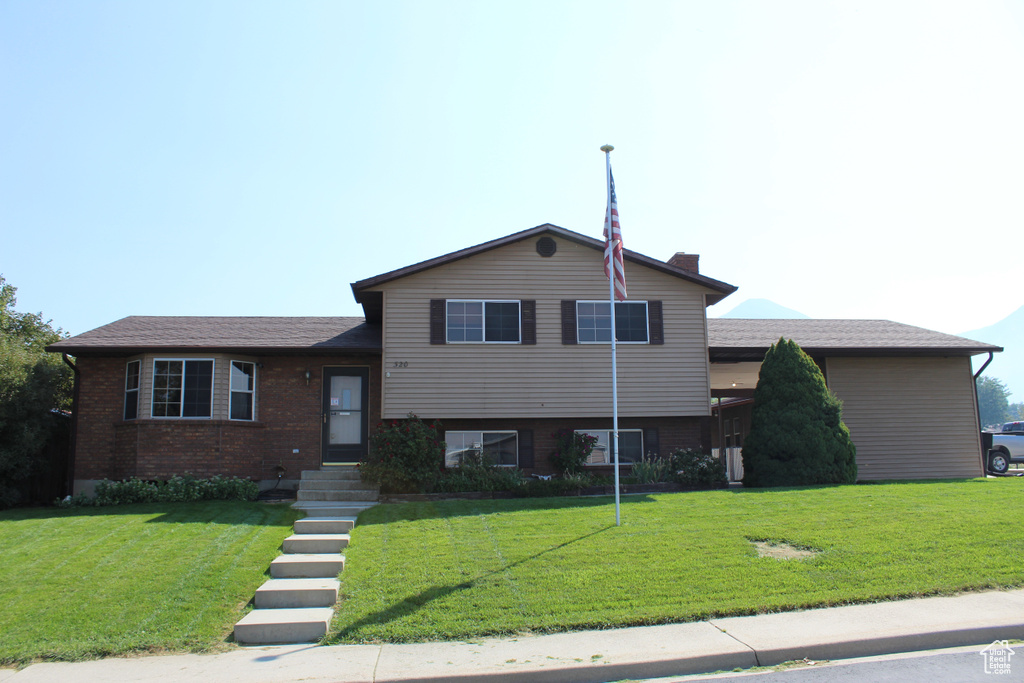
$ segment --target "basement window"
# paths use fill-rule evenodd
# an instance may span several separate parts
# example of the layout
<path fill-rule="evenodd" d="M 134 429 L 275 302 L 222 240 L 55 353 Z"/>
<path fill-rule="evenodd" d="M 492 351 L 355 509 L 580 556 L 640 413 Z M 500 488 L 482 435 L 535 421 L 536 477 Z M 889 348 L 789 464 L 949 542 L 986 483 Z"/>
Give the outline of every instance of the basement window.
<path fill-rule="evenodd" d="M 446 444 L 445 467 L 458 467 L 465 462 L 481 461 L 486 464 L 513 467 L 518 466 L 518 435 L 516 431 L 447 431 L 444 436 Z"/>

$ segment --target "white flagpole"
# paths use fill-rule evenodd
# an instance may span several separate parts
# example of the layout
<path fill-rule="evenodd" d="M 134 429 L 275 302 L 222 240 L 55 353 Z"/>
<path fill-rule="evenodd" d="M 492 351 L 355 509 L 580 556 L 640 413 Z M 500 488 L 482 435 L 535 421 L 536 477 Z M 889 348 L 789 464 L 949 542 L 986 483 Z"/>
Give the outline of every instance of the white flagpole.
<path fill-rule="evenodd" d="M 612 379 L 613 436 L 612 441 L 614 460 L 615 514 L 616 526 L 621 526 L 620 502 L 619 443 L 617 392 L 616 329 L 615 314 L 615 286 L 617 267 L 613 248 L 608 258 L 609 274 L 609 298 L 611 333 Z M 606 175 L 607 195 L 606 224 L 608 232 L 607 243 L 612 243 L 614 235 L 612 224 L 610 153 L 615 148 L 610 145 L 605 145 L 600 148 L 606 155 Z"/>

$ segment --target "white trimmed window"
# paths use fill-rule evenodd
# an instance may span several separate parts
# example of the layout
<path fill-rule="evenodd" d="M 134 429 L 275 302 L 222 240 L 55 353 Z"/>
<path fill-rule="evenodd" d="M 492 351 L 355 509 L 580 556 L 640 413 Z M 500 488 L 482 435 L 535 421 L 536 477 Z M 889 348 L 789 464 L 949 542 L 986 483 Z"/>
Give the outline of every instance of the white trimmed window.
<path fill-rule="evenodd" d="M 446 431 L 444 436 L 446 444 L 445 467 L 459 467 L 465 459 L 480 460 L 486 464 L 513 467 L 518 466 L 518 433 L 514 431 Z"/>
<path fill-rule="evenodd" d="M 123 419 L 128 420 L 136 419 L 138 415 L 140 388 L 141 360 L 134 360 L 128 362 L 126 366 Z"/>
<path fill-rule="evenodd" d="M 231 361 L 230 368 L 230 398 L 229 417 L 233 420 L 246 420 L 250 421 L 254 419 L 254 404 L 256 363 L 241 361 Z"/>
<path fill-rule="evenodd" d="M 520 301 L 450 300 L 446 300 L 446 338 L 448 343 L 520 343 L 521 339 Z"/>
<path fill-rule="evenodd" d="M 212 413 L 214 365 L 214 359 L 154 359 L 153 370 L 152 417 L 191 418 L 210 418 Z"/>
<path fill-rule="evenodd" d="M 611 343 L 611 316 L 608 301 L 576 301 L 577 342 L 581 344 L 594 343 Z M 621 343 L 650 343 L 647 301 L 615 302 L 616 342 Z"/>
<path fill-rule="evenodd" d="M 574 430 L 578 433 L 583 433 L 596 437 L 597 441 L 586 463 L 588 465 L 597 465 L 614 464 L 614 455 L 612 447 L 613 438 L 610 430 Z M 631 429 L 625 430 L 619 429 L 619 446 L 620 450 L 619 459 L 620 464 L 633 462 L 642 460 L 643 454 L 643 434 L 641 429 Z"/>

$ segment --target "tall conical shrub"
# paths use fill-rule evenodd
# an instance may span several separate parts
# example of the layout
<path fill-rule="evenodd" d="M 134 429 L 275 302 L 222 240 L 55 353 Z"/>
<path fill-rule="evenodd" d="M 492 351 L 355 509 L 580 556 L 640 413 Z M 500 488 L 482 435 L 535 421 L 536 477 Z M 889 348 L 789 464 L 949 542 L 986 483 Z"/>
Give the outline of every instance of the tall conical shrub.
<path fill-rule="evenodd" d="M 744 441 L 742 451 L 745 486 L 760 487 L 845 483 L 853 483 L 857 477 L 855 449 L 848 430 L 841 420 L 841 401 L 828 389 L 821 371 L 811 358 L 793 341 L 780 338 L 768 351 L 762 364 L 755 393 L 751 429 Z"/>

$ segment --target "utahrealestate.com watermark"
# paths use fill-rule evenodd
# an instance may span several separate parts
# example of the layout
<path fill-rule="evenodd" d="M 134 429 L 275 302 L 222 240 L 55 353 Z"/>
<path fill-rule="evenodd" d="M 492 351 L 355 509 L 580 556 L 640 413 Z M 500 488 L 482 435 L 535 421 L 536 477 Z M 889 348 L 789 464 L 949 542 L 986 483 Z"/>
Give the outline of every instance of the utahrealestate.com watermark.
<path fill-rule="evenodd" d="M 1011 659 L 1015 653 L 1010 647 L 1007 640 L 996 640 L 990 645 L 983 649 L 980 653 L 984 658 L 984 671 L 986 674 L 1007 675 L 1011 673 Z"/>

